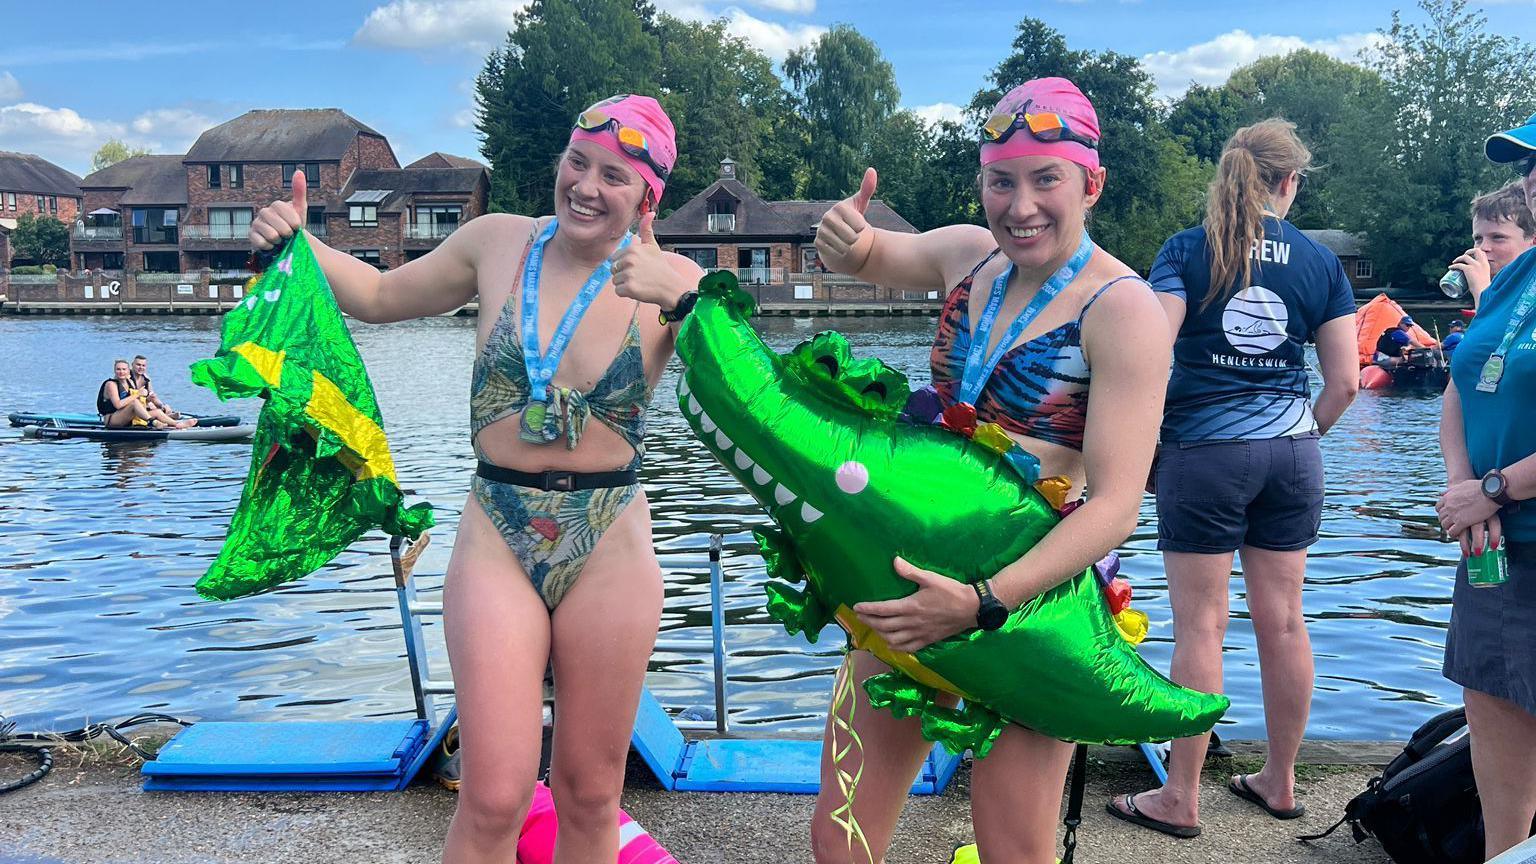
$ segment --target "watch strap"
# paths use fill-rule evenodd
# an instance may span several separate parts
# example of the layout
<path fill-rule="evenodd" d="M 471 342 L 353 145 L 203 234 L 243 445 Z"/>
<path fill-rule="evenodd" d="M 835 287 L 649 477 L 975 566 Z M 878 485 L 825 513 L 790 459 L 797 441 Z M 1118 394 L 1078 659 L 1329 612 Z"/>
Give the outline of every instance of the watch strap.
<path fill-rule="evenodd" d="M 1486 496 L 1502 507 L 1507 507 L 1515 502 L 1509 495 L 1507 477 L 1498 469 L 1492 469 L 1485 474 L 1482 482 L 1486 484 L 1488 477 L 1497 477 L 1499 488 L 1496 494 L 1487 494 L 1486 487 L 1482 490 Z"/>

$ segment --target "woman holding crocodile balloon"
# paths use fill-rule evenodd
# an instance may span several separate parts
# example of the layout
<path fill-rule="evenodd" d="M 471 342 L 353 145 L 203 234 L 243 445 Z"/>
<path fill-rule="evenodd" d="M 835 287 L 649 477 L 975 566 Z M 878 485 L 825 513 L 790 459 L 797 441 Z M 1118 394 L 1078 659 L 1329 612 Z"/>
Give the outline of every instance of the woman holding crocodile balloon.
<path fill-rule="evenodd" d="M 894 570 L 918 588 L 900 600 L 859 604 L 853 611 L 896 651 L 914 651 L 971 628 L 995 628 L 1008 611 L 1081 572 L 1125 539 L 1133 529 L 1155 442 L 1170 351 L 1166 333 L 1144 323 L 1159 320 L 1160 306 L 1149 288 L 1130 268 L 1093 244 L 1085 228 L 1087 215 L 1102 193 L 1107 171 L 1099 164 L 1099 121 L 1089 100 L 1067 79 L 1049 78 L 1026 82 L 1003 97 L 982 130 L 980 192 L 988 227 L 956 224 L 914 236 L 875 229 L 863 218 L 878 182 L 874 169 L 867 171 L 858 194 L 834 206 L 822 220 L 815 243 L 827 267 L 874 283 L 911 290 L 948 290 L 931 356 L 934 389 L 950 423 L 996 423 L 1040 462 L 1041 475 L 1069 477 L 1072 495 L 1090 487 L 1093 493 L 1022 557 L 974 587 L 895 559 Z M 973 820 L 982 861 L 1054 862 L 1055 826 L 1072 745 L 1012 724 L 973 769 Z M 854 687 L 851 726 L 862 745 L 862 773 L 851 813 L 868 842 L 868 860 L 883 860 L 911 782 L 929 747 L 916 721 L 871 710 L 862 687 Z M 850 843 L 843 803 L 836 793 L 821 795 L 811 829 L 817 862 L 866 861 L 864 846 Z M 832 747 L 836 718 L 831 711 L 823 748 L 822 789 L 836 790 L 839 772 L 858 772 Z M 852 650 L 843 671 L 857 683 L 889 669 L 871 654 Z"/>
<path fill-rule="evenodd" d="M 308 239 L 342 310 L 362 321 L 381 323 L 447 313 L 478 297 L 481 307 L 470 401 L 471 440 L 479 461 L 459 526 L 444 586 L 445 629 L 459 711 L 462 786 L 442 854 L 445 862 L 513 861 L 540 760 L 542 681 L 548 663 L 553 665 L 559 714 L 549 783 L 559 815 L 557 862 L 614 861 L 619 847 L 618 810 L 628 744 L 664 597 L 646 498 L 636 479 L 652 391 L 673 351 L 676 326 L 702 273 L 690 260 L 659 249 L 650 226 L 677 152 L 673 125 L 654 98 L 626 94 L 600 102 L 579 114 L 555 169 L 553 218 L 494 213 L 466 223 L 429 254 L 386 273 L 312 238 Z M 260 250 L 278 245 L 305 226 L 305 177 L 294 174 L 293 199 L 264 208 L 252 223 L 251 241 Z"/>

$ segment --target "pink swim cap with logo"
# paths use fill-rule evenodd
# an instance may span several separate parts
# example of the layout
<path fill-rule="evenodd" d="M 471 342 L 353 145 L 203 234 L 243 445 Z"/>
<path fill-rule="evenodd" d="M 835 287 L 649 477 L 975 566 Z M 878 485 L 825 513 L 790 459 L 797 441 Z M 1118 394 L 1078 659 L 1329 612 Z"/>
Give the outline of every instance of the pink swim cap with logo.
<path fill-rule="evenodd" d="M 989 116 L 1022 111 L 1027 103 L 1030 114 L 1055 113 L 1065 119 L 1071 131 L 1097 142 L 1100 138 L 1100 128 L 1095 108 L 1077 86 L 1065 78 L 1051 77 L 1032 80 L 1016 87 L 1003 96 Z M 1020 128 L 1002 143 L 983 142 L 980 160 L 982 167 L 998 161 L 1025 156 L 1051 156 L 1066 159 L 1094 171 L 1100 167 L 1099 151 L 1074 141 L 1039 141 L 1027 129 Z"/>
<path fill-rule="evenodd" d="M 598 108 L 624 126 L 638 130 L 645 136 L 650 154 L 655 161 L 669 171 L 675 168 L 677 153 L 675 129 L 672 122 L 655 98 L 639 95 L 627 95 L 616 100 L 600 102 L 588 109 Z M 666 183 L 646 161 L 626 153 L 619 143 L 616 130 L 610 127 L 595 131 L 573 128 L 569 142 L 590 141 L 625 159 L 644 179 L 652 193 L 652 204 L 660 202 Z"/>

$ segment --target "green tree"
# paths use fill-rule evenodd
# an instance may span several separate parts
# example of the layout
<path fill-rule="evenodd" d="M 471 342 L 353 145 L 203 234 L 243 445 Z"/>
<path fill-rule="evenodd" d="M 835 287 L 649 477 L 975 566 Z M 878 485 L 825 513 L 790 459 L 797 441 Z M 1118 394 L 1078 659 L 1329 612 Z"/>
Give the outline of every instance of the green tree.
<path fill-rule="evenodd" d="M 1488 134 L 1520 123 L 1531 109 L 1531 82 L 1536 79 L 1536 45 L 1488 31 L 1484 14 L 1468 10 L 1466 0 L 1420 0 L 1428 22 L 1408 25 L 1396 12 L 1378 54 L 1368 64 L 1384 81 L 1384 98 L 1348 120 L 1340 130 L 1336 169 L 1343 194 L 1335 200 L 1349 228 L 1365 233 L 1378 273 L 1397 285 L 1426 286 L 1443 272 L 1447 263 L 1469 246 L 1468 203 L 1475 195 L 1506 182 L 1509 173 L 1485 161 L 1482 144 Z"/>
<path fill-rule="evenodd" d="M 1206 162 L 1217 163 L 1225 143 L 1232 133 L 1244 123 L 1246 104 L 1231 86 L 1212 87 L 1194 84 L 1173 105 L 1165 124 L 1168 130 L 1192 155 Z"/>
<path fill-rule="evenodd" d="M 1302 228 L 1338 228 L 1341 222 L 1336 201 L 1350 192 L 1334 180 L 1338 175 L 1331 167 L 1344 162 L 1360 159 L 1363 154 L 1340 147 L 1339 134 L 1356 117 L 1384 100 L 1383 80 L 1376 72 L 1311 50 L 1299 50 L 1284 56 L 1265 57 L 1232 73 L 1225 88 L 1240 105 L 1239 126 L 1278 116 L 1296 124 L 1299 136 L 1312 151 L 1314 164 L 1306 189 L 1297 199 L 1287 219 Z"/>
<path fill-rule="evenodd" d="M 547 212 L 551 204 L 556 158 L 563 150 L 576 115 L 591 103 L 621 92 L 655 93 L 660 54 L 656 36 L 646 30 L 650 6 L 629 0 L 534 0 L 519 16 L 503 47 L 491 52 L 476 80 L 477 129 L 482 137 L 481 153 L 492 165 L 491 208 L 527 214 Z"/>
<path fill-rule="evenodd" d="M 790 53 L 783 66 L 806 124 L 808 179 L 806 194 L 815 199 L 841 199 L 857 189 L 875 137 L 880 134 L 882 125 L 895 113 L 900 96 L 892 68 L 870 40 L 848 25 L 836 25 L 809 46 Z"/>
<path fill-rule="evenodd" d="M 872 139 L 868 154 L 869 164 L 877 169 L 880 177 L 876 196 L 922 231 L 932 227 L 932 215 L 928 210 L 928 191 L 933 179 L 933 155 L 932 137 L 927 125 L 911 111 L 903 110 L 894 114 L 881 126 Z"/>
<path fill-rule="evenodd" d="M 991 86 L 976 93 L 969 110 L 978 121 L 1012 88 L 1036 77 L 1065 77 L 1078 86 L 1094 105 L 1101 128 L 1100 156 L 1109 173 L 1106 188 L 1093 214 L 1092 231 L 1096 241 L 1131 266 L 1143 271 L 1149 268 L 1163 239 L 1185 226 L 1172 223 L 1132 224 L 1133 220 L 1150 218 L 1148 214 L 1171 214 L 1179 209 L 1164 199 L 1180 192 L 1167 188 L 1159 172 L 1169 134 L 1158 119 L 1152 79 L 1136 58 L 1110 51 L 1094 52 L 1069 49 L 1064 36 L 1039 19 L 1027 18 L 1020 22 L 1012 52 L 987 76 Z M 1163 235 L 1154 243 L 1148 238 Z"/>
<path fill-rule="evenodd" d="M 739 174 L 761 193 L 760 170 L 766 143 L 792 112 L 791 100 L 774 71 L 771 60 L 743 39 L 728 34 L 723 19 L 707 23 L 685 21 L 663 14 L 655 27 L 659 44 L 661 101 L 677 128 L 679 157 L 668 184 L 666 203 L 674 209 L 717 180 L 719 162 L 727 157 L 737 161 Z M 772 163 L 778 156 L 769 152 L 766 162 Z"/>
<path fill-rule="evenodd" d="M 101 170 L 111 165 L 137 156 L 148 155 L 150 151 L 144 148 L 130 147 L 118 138 L 109 138 L 95 153 L 92 160 L 92 172 Z"/>
<path fill-rule="evenodd" d="M 48 216 L 40 216 L 27 213 L 21 215 L 11 235 L 13 257 L 27 259 L 40 264 L 50 263 L 67 267 L 69 258 L 69 229 L 62 221 Z"/>

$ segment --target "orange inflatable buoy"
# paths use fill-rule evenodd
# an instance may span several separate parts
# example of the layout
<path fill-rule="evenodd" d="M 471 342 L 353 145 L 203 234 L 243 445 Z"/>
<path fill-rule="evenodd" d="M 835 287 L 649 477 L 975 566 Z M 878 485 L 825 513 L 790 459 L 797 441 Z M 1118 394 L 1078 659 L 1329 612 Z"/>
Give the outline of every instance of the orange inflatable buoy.
<path fill-rule="evenodd" d="M 1360 375 L 1360 388 L 1366 390 L 1380 389 L 1388 387 L 1392 384 L 1392 377 L 1390 373 L 1375 364 L 1362 368 Z"/>

